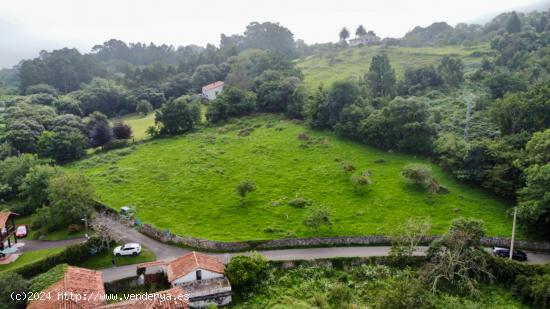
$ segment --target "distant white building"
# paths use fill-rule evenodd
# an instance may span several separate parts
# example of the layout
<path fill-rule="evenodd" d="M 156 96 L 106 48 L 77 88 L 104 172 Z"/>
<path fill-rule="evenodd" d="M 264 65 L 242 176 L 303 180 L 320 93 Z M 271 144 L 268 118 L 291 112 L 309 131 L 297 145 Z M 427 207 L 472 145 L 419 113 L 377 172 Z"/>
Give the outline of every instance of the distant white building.
<path fill-rule="evenodd" d="M 351 47 L 367 45 L 375 45 L 380 43 L 381 39 L 375 35 L 371 33 L 368 33 L 368 34 L 349 40 L 349 44 Z"/>
<path fill-rule="evenodd" d="M 223 81 L 219 81 L 212 83 L 202 87 L 202 97 L 207 99 L 208 100 L 214 100 L 217 96 L 217 95 L 223 91 L 224 83 Z"/>

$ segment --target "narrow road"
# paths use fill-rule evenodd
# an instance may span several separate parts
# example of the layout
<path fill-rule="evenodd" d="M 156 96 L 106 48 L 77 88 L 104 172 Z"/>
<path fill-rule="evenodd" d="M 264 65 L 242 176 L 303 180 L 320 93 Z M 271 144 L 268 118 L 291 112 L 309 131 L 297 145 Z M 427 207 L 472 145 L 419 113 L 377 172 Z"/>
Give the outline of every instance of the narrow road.
<path fill-rule="evenodd" d="M 25 252 L 29 251 L 46 249 L 62 247 L 86 241 L 84 237 L 78 238 L 63 240 L 53 241 L 37 240 L 33 240 L 19 239 L 17 243 L 24 244 L 18 248 L 21 252 Z"/>
<path fill-rule="evenodd" d="M 334 258 L 337 257 L 360 257 L 387 256 L 390 250 L 390 246 L 373 246 L 371 247 L 336 247 L 271 250 L 257 251 L 268 259 L 275 261 L 304 260 Z M 125 226 L 114 220 L 106 217 L 107 222 L 113 233 L 120 242 L 137 242 L 154 252 L 158 260 L 170 261 L 191 251 L 190 250 L 172 246 L 161 243 L 140 233 L 135 229 Z M 136 265 L 122 266 L 102 269 L 103 277 L 105 282 L 110 282 L 125 278 L 131 277 L 136 275 Z M 550 262 L 550 254 L 536 253 L 527 252 L 529 263 L 546 263 Z M 208 254 L 217 257 L 225 262 L 229 261 L 231 257 L 247 253 L 232 253 L 228 254 Z M 427 247 L 420 247 L 414 255 L 424 255 Z M 485 248 L 490 252 L 491 248 Z"/>

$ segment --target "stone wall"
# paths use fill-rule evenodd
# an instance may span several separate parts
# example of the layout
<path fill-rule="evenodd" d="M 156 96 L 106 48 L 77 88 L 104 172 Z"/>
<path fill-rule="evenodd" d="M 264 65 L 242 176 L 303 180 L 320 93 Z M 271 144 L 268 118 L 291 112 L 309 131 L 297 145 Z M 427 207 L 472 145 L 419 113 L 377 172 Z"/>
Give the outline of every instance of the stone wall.
<path fill-rule="evenodd" d="M 144 234 L 165 243 L 170 243 L 207 251 L 222 252 L 240 252 L 254 250 L 263 250 L 293 248 L 316 247 L 345 246 L 387 246 L 391 244 L 391 239 L 387 236 L 371 235 L 373 236 L 354 236 L 307 238 L 287 238 L 263 241 L 231 242 L 222 242 L 190 237 L 185 237 L 174 235 L 167 236 L 164 232 L 147 224 L 145 224 L 138 229 Z M 550 242 L 539 241 L 517 240 L 514 246 L 519 249 L 539 251 L 550 251 Z M 482 238 L 482 245 L 489 247 L 497 246 L 506 247 L 510 245 L 510 239 L 492 237 L 494 238 Z M 422 239 L 421 244 L 427 245 L 438 236 L 430 236 Z"/>

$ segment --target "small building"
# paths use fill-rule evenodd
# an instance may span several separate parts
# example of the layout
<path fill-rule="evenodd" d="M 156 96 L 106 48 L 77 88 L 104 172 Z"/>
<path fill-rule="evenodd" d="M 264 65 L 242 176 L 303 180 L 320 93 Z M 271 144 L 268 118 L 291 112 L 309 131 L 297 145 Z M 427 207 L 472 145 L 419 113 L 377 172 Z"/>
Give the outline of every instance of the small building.
<path fill-rule="evenodd" d="M 191 252 L 170 262 L 157 261 L 139 264 L 137 268 L 139 282 L 144 284 L 158 282 L 161 278 L 165 278 L 172 287 L 180 287 L 184 289 L 189 297 L 189 306 L 192 308 L 204 308 L 211 304 L 222 306 L 228 305 L 231 301 L 231 286 L 224 274 L 225 266 L 223 262 L 215 257 L 195 252 Z"/>
<path fill-rule="evenodd" d="M 171 289 L 150 294 L 145 297 L 140 297 L 136 296 L 136 299 L 132 299 L 99 307 L 96 309 L 180 309 L 189 308 L 188 294 L 180 287 L 176 287 Z"/>
<path fill-rule="evenodd" d="M 354 39 L 349 40 L 349 43 L 350 47 L 360 46 L 371 45 L 375 45 L 380 44 L 381 40 L 381 39 L 374 34 L 372 33 L 367 33 L 366 35 L 360 36 Z"/>
<path fill-rule="evenodd" d="M 17 238 L 15 235 L 16 228 L 15 221 L 15 216 L 18 216 L 18 214 L 8 211 L 2 211 L 0 214 L 0 250 L 4 250 L 6 245 L 11 248 L 11 242 L 10 238 L 13 234 L 14 243 L 17 243 Z M 6 243 L 7 240 L 7 245 Z"/>
<path fill-rule="evenodd" d="M 49 298 L 45 297 L 34 300 L 28 304 L 27 309 L 56 309 L 60 308 L 75 309 L 86 309 L 97 308 L 105 304 L 105 293 L 102 274 L 100 271 L 91 270 L 83 268 L 71 266 L 67 266 L 67 268 L 62 279 L 41 292 L 45 295 L 52 295 Z M 82 297 L 86 295 L 89 297 Z"/>
<path fill-rule="evenodd" d="M 206 99 L 210 101 L 210 100 L 214 100 L 217 96 L 217 95 L 223 91 L 224 86 L 224 82 L 222 81 L 216 81 L 216 82 L 203 86 L 201 96 Z"/>

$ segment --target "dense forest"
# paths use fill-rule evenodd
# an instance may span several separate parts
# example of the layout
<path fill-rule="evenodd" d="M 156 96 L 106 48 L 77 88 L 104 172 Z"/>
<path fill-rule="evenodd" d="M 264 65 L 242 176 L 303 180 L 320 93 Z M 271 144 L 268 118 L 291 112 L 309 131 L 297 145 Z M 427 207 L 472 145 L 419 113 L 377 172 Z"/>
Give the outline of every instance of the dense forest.
<path fill-rule="evenodd" d="M 304 119 L 313 128 L 333 131 L 338 135 L 391 151 L 413 153 L 431 158 L 464 182 L 480 186 L 519 206 L 521 220 L 534 237 L 548 237 L 550 233 L 550 94 L 550 11 L 521 14 L 513 12 L 501 14 L 485 25 L 478 25 L 435 23 L 426 28 L 416 27 L 400 39 L 383 39 L 380 53 L 372 58 L 369 70 L 360 78 L 351 78 L 313 89 L 303 86 L 303 75 L 296 65 L 300 58 L 333 53 L 349 48 L 346 42 L 308 45 L 296 39 L 290 30 L 277 23 L 250 23 L 242 34 L 221 36 L 219 46 L 173 46 L 124 42 L 114 39 L 93 47 L 92 52 L 83 54 L 72 48 L 41 52 L 38 58 L 23 60 L 15 68 L 0 70 L 0 96 L 3 109 L 0 156 L 5 160 L 0 163 L 3 172 L 0 181 L 0 195 L 5 201 L 21 195 L 22 178 L 39 157 L 63 163 L 86 156 L 86 148 L 116 147 L 131 136 L 131 129 L 123 123 L 110 124 L 109 119 L 130 113 L 156 111 L 156 124 L 147 131 L 154 136 L 185 133 L 200 124 L 199 92 L 202 86 L 218 80 L 225 80 L 226 90 L 208 106 L 206 117 L 209 123 L 223 122 L 229 118 L 260 112 L 282 113 L 291 118 Z M 459 45 L 490 44 L 490 51 L 472 56 L 480 58 L 480 65 L 466 75 L 462 60 L 452 55 L 444 56 L 438 64 L 408 68 L 402 78 L 398 78 L 384 50 L 402 47 Z M 470 118 L 475 120 L 475 126 L 470 126 Z"/>

